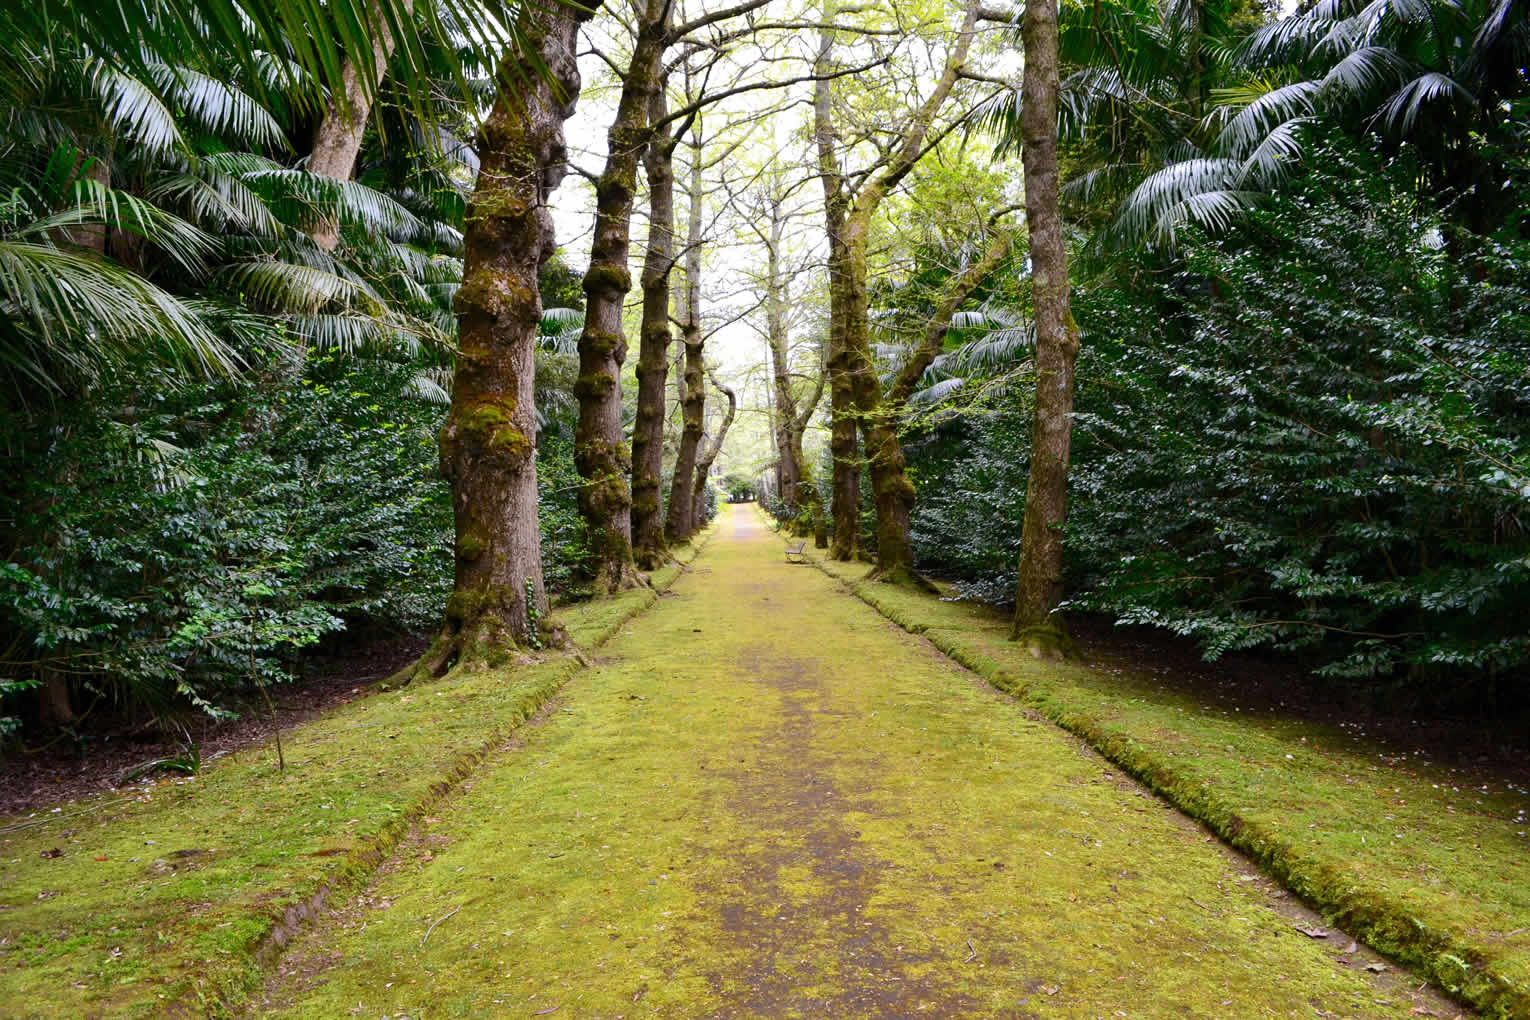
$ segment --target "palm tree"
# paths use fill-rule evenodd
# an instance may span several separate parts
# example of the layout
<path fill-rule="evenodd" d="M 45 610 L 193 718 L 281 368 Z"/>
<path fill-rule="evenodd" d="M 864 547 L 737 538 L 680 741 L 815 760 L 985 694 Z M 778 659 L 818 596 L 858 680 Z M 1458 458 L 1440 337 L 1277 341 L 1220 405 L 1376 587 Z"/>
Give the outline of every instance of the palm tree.
<path fill-rule="evenodd" d="M 1523 149 L 1509 103 L 1527 93 L 1526 63 L 1530 58 L 1530 29 L 1509 0 L 1322 0 L 1306 10 L 1253 31 L 1235 50 L 1234 62 L 1246 75 L 1240 83 L 1215 91 L 1216 104 L 1203 123 L 1216 133 L 1206 153 L 1172 162 L 1143 180 L 1120 209 L 1116 224 L 1124 240 L 1172 240 L 1176 227 L 1191 221 L 1214 227 L 1225 225 L 1283 179 L 1303 159 L 1313 127 L 1321 122 L 1413 147 L 1424 173 L 1420 189 L 1454 200 L 1461 222 L 1485 234 L 1501 222 L 1505 199 L 1496 152 Z"/>

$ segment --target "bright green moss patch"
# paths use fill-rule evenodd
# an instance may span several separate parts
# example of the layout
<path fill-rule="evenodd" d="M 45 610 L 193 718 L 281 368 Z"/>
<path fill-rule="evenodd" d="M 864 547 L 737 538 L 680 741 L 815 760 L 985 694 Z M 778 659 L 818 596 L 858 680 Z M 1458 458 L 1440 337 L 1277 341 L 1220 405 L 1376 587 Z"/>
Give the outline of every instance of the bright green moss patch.
<path fill-rule="evenodd" d="M 1406 989 L 1380 987 L 1268 908 L 1265 888 L 1200 829 L 1113 772 L 1109 765 L 849 598 L 820 573 L 782 562 L 778 543 L 746 513 L 736 513 L 700 560 L 657 605 L 603 646 L 600 662 L 566 687 L 559 708 L 500 751 L 418 830 L 350 909 L 306 933 L 264 992 L 262 1014 L 293 1017 L 374 1016 L 1019 1016 L 1172 1015 L 1221 1016 L 1407 1016 L 1414 1004 Z"/>
<path fill-rule="evenodd" d="M 321 889 L 331 888 L 330 902 L 339 901 L 388 857 L 409 827 L 566 682 L 579 665 L 569 657 L 548 654 L 538 663 L 363 697 L 325 717 L 283 735 L 287 770 L 278 771 L 274 746 L 246 750 L 209 765 L 198 777 L 165 778 L 0 824 L 0 1014 L 42 1017 L 161 1015 L 172 1002 L 199 1014 L 240 996 L 259 980 L 258 953 L 286 912 L 297 923 Z M 659 596 L 647 591 L 553 615 L 584 647 L 593 647 Z M 654 575 L 661 588 L 679 573 L 673 566 Z"/>
<path fill-rule="evenodd" d="M 1320 912 L 1491 1016 L 1530 1016 L 1530 843 L 1526 791 L 1472 788 L 1447 768 L 1313 724 L 1204 706 L 1123 671 L 1038 663 L 1007 639 L 1008 619 L 984 607 L 942 601 L 910 591 L 864 582 L 865 567 L 822 561 L 819 566 L 904 629 L 922 634 L 947 654 L 1075 734 L 1258 861 Z"/>

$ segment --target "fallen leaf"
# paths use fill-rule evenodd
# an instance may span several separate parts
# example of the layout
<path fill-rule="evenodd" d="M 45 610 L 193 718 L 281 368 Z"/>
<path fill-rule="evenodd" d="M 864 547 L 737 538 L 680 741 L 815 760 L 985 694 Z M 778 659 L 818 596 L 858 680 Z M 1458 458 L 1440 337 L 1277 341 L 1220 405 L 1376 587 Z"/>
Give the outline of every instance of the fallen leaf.
<path fill-rule="evenodd" d="M 534 1015 L 544 1015 L 553 1013 L 560 1008 L 559 1004 L 555 1006 L 545 1009 L 536 1012 Z"/>
<path fill-rule="evenodd" d="M 1043 985 L 1038 989 L 1043 993 L 1049 996 L 1054 996 L 1060 992 L 1060 987 L 1055 985 Z"/>
<path fill-rule="evenodd" d="M 1386 972 L 1388 968 L 1386 965 L 1378 963 L 1371 963 L 1366 966 L 1365 970 L 1376 973 Z"/>
<path fill-rule="evenodd" d="M 1292 925 L 1302 933 L 1314 939 L 1321 938 L 1327 938 L 1330 933 L 1325 929 L 1318 927 L 1303 925 Z"/>

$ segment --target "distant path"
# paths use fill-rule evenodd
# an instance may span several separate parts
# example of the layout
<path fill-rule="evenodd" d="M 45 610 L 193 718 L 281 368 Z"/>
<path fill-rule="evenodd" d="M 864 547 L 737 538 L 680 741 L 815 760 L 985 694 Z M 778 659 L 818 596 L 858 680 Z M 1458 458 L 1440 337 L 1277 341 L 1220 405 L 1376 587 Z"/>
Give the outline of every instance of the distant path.
<path fill-rule="evenodd" d="M 1266 886 L 1184 819 L 1121 779 L 1099 758 L 879 617 L 813 567 L 783 563 L 782 543 L 748 506 L 737 508 L 673 594 L 627 626 L 543 717 L 424 824 L 351 909 L 314 930 L 284 959 L 261 1012 L 319 1017 L 570 1016 L 886 1017 L 891 1016 L 1407 1016 L 1411 1003 L 1332 963 L 1333 947 L 1303 935 L 1266 905 Z"/>

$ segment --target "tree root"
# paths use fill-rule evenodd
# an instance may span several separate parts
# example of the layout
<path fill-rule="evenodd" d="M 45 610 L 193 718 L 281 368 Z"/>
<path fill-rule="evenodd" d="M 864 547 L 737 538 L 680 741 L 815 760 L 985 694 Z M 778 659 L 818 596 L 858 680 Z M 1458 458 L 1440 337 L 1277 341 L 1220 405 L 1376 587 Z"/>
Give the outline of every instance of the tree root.
<path fill-rule="evenodd" d="M 485 613 L 468 626 L 460 626 L 451 620 L 422 655 L 387 678 L 379 685 L 384 689 L 400 688 L 416 683 L 424 683 L 478 670 L 500 669 L 518 662 L 534 661 L 535 650 L 518 645 L 507 625 Z M 565 628 L 544 618 L 538 622 L 538 636 L 542 649 L 570 650 L 573 645 Z"/>
<path fill-rule="evenodd" d="M 928 594 L 938 595 L 939 591 L 935 584 L 910 567 L 903 565 L 899 565 L 886 569 L 876 567 L 866 576 L 866 580 L 875 581 Z"/>
<path fill-rule="evenodd" d="M 1010 639 L 1020 644 L 1036 659 L 1047 661 L 1060 661 L 1074 656 L 1077 650 L 1076 646 L 1062 625 L 1044 624 L 1045 625 L 1017 626 L 1011 632 Z"/>

